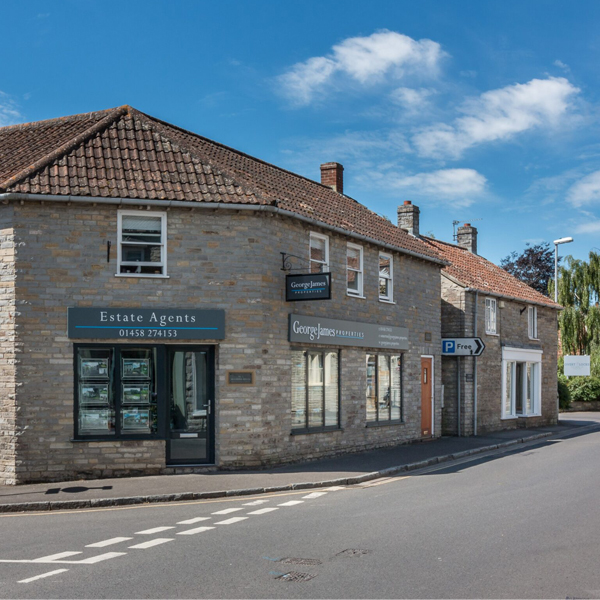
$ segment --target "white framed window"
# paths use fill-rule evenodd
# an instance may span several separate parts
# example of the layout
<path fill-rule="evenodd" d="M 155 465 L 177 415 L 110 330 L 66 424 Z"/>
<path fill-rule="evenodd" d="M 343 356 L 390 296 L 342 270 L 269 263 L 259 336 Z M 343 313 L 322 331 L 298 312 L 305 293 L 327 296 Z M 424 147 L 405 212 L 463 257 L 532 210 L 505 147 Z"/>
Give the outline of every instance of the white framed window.
<path fill-rule="evenodd" d="M 537 322 L 537 307 L 530 306 L 528 309 L 528 337 L 531 339 L 538 339 Z"/>
<path fill-rule="evenodd" d="M 383 301 L 393 302 L 393 256 L 385 253 L 379 253 L 379 299 Z"/>
<path fill-rule="evenodd" d="M 166 212 L 134 211 L 118 211 L 118 242 L 117 275 L 123 275 L 141 277 L 166 277 L 166 227 L 167 223 Z"/>
<path fill-rule="evenodd" d="M 539 416 L 541 412 L 541 381 L 542 351 L 528 350 L 513 348 L 502 348 L 502 419 L 530 416 Z"/>
<path fill-rule="evenodd" d="M 312 232 L 311 231 L 309 241 L 309 256 L 310 272 L 312 273 L 329 272 L 329 240 L 328 236 Z"/>
<path fill-rule="evenodd" d="M 347 293 L 350 295 L 362 297 L 363 295 L 363 248 L 357 244 L 347 243 Z"/>
<path fill-rule="evenodd" d="M 485 329 L 487 334 L 497 334 L 497 300 L 494 298 L 485 298 Z"/>

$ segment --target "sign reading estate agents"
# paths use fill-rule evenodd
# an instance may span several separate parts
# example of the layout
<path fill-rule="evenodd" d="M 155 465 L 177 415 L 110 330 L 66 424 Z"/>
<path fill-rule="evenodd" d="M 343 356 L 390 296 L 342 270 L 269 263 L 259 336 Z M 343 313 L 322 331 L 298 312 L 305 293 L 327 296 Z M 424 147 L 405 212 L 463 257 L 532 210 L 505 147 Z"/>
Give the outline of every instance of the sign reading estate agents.
<path fill-rule="evenodd" d="M 564 358 L 564 376 L 590 376 L 590 355 L 566 355 Z"/>
<path fill-rule="evenodd" d="M 314 273 L 310 274 L 291 274 L 286 276 L 286 301 L 326 300 L 331 299 L 331 278 L 330 273 Z"/>
<path fill-rule="evenodd" d="M 188 340 L 225 339 L 225 312 L 221 310 L 110 308 L 68 308 L 68 338 L 83 338 L 116 339 L 120 338 Z"/>
<path fill-rule="evenodd" d="M 408 350 L 408 328 L 340 320 L 318 317 L 312 317 L 290 314 L 289 321 L 289 342 L 297 342 L 321 344 L 403 350 Z"/>

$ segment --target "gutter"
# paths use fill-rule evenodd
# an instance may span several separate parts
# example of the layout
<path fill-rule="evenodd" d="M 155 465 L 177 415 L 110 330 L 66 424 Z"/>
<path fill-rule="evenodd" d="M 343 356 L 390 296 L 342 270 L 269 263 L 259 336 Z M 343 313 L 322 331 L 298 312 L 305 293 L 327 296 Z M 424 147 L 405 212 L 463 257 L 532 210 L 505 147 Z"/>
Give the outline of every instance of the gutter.
<path fill-rule="evenodd" d="M 518 302 L 522 304 L 524 303 L 531 304 L 551 309 L 558 310 L 564 310 L 564 307 L 560 306 L 561 305 L 554 306 L 544 303 L 537 301 L 507 295 L 480 289 L 462 286 L 465 292 L 481 293 L 487 296 L 491 296 Z"/>
<path fill-rule="evenodd" d="M 291 211 L 282 209 L 276 206 L 263 204 L 255 205 L 250 204 L 216 203 L 163 200 L 140 200 L 124 198 L 86 197 L 73 196 L 49 195 L 7 192 L 9 193 L 0 193 L 0 202 L 7 204 L 11 200 L 23 202 L 25 201 L 74 203 L 85 204 L 99 204 L 123 206 L 143 206 L 149 209 L 153 207 L 174 208 L 197 208 L 215 210 L 255 211 L 276 214 L 294 219 L 368 243 L 442 266 L 448 266 L 449 262 L 392 245 L 385 242 L 310 218 Z"/>

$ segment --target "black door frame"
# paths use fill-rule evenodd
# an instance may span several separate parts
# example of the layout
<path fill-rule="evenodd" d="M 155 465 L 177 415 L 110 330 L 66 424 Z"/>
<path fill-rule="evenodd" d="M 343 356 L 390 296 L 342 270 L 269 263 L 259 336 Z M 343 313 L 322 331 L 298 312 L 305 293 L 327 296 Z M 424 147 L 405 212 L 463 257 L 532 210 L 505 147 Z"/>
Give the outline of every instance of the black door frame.
<path fill-rule="evenodd" d="M 215 465 L 215 345 L 165 345 L 165 400 L 163 410 L 163 416 L 166 445 L 166 467 L 202 465 Z M 171 418 L 172 362 L 173 354 L 178 351 L 189 352 L 207 352 L 207 388 L 209 399 L 209 412 L 207 416 L 207 461 L 200 461 L 196 459 L 171 461 L 170 451 L 171 431 Z"/>

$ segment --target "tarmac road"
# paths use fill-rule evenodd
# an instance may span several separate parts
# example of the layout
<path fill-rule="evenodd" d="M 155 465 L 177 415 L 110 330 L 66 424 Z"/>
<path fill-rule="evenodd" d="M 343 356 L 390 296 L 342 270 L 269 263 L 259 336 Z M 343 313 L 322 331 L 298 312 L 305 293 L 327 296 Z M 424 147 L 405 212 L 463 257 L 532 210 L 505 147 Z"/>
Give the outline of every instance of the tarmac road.
<path fill-rule="evenodd" d="M 536 442 L 461 459 L 361 485 L 179 503 L 72 511 L 0 515 L 0 598 L 572 598 L 600 598 L 600 572 L 597 567 L 600 544 L 600 471 L 596 457 L 600 454 L 600 431 L 589 431 L 570 437 Z"/>

